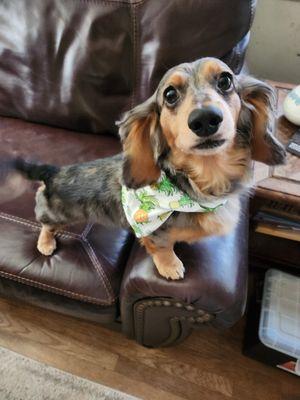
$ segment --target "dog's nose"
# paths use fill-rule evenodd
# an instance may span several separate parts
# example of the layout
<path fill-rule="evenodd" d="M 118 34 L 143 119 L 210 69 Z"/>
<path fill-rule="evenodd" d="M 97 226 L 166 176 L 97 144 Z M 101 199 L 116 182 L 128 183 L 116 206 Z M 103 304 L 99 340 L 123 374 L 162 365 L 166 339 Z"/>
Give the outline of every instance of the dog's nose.
<path fill-rule="evenodd" d="M 221 110 L 215 106 L 207 106 L 200 109 L 196 109 L 191 112 L 188 119 L 188 125 L 191 130 L 196 134 L 203 137 L 212 135 L 212 134 L 216 133 L 223 119 L 223 115 Z"/>

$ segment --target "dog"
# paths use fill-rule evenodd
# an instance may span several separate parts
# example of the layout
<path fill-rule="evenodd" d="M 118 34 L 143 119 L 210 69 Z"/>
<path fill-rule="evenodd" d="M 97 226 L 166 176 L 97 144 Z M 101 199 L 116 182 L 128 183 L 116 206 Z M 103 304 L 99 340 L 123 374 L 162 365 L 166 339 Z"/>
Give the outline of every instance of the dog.
<path fill-rule="evenodd" d="M 216 58 L 203 58 L 194 62 L 181 64 L 169 70 L 162 78 L 155 93 L 147 100 L 124 114 L 118 123 L 123 152 L 118 155 L 81 164 L 60 167 L 34 164 L 20 159 L 14 160 L 14 168 L 29 179 L 43 181 L 36 194 L 35 215 L 42 226 L 37 245 L 38 250 L 49 257 L 56 249 L 55 234 L 65 225 L 88 221 L 134 229 L 141 243 L 152 257 L 159 274 L 165 278 L 174 280 L 183 278 L 185 270 L 182 262 L 175 253 L 173 247 L 176 242 L 192 242 L 213 235 L 225 235 L 233 229 L 239 220 L 241 195 L 251 188 L 251 160 L 257 160 L 269 165 L 282 164 L 285 158 L 285 149 L 273 135 L 275 98 L 273 89 L 267 84 L 249 76 L 236 76 L 226 64 Z M 166 210 L 157 227 L 144 235 L 141 229 L 147 221 L 147 214 L 158 204 L 152 192 L 160 189 L 170 195 L 179 194 L 180 201 L 169 202 L 178 206 Z M 129 222 L 129 205 L 124 206 L 124 196 L 131 193 L 133 201 L 143 203 L 134 228 Z"/>

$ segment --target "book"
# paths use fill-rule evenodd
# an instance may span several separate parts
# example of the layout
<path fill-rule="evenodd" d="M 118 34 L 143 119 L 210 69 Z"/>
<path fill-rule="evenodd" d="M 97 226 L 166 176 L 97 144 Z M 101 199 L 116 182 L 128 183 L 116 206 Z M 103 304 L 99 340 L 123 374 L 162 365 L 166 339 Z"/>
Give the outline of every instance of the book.
<path fill-rule="evenodd" d="M 257 232 L 277 237 L 283 238 L 300 242 L 300 209 L 292 205 L 281 203 L 277 201 L 270 200 L 265 202 L 255 214 L 252 219 L 255 223 L 255 232 Z"/>
<path fill-rule="evenodd" d="M 299 204 L 299 208 L 293 205 L 276 201 L 274 200 L 270 200 L 268 201 L 267 201 L 260 207 L 260 211 L 264 212 L 281 217 L 294 221 L 296 221 L 300 223 L 300 206 Z"/>
<path fill-rule="evenodd" d="M 270 224 L 262 222 L 260 222 L 256 225 L 255 230 L 255 232 L 266 234 L 272 236 L 300 242 L 300 230 L 298 229 L 294 230 L 289 228 L 287 229 L 285 228 L 275 227 Z"/>

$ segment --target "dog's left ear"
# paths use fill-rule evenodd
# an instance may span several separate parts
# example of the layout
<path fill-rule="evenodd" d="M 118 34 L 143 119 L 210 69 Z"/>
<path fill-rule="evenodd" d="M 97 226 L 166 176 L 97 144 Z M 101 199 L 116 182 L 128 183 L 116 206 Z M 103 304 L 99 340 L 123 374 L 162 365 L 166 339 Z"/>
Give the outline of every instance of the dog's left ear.
<path fill-rule="evenodd" d="M 119 126 L 119 133 L 123 146 L 124 155 L 123 170 L 123 180 L 126 186 L 130 188 L 138 188 L 152 183 L 158 180 L 161 172 L 159 166 L 157 165 L 158 159 L 162 151 L 162 137 L 159 120 L 159 115 L 156 100 L 156 93 L 146 101 L 124 114 L 123 119 L 116 124 Z"/>
<path fill-rule="evenodd" d="M 278 140 L 274 137 L 276 96 L 273 88 L 266 83 L 249 76 L 240 76 L 238 79 L 238 89 L 241 100 L 242 106 L 239 118 L 238 125 L 239 130 L 250 135 L 249 140 L 250 140 L 252 159 L 270 165 L 282 164 L 285 160 L 286 153 L 284 148 Z"/>

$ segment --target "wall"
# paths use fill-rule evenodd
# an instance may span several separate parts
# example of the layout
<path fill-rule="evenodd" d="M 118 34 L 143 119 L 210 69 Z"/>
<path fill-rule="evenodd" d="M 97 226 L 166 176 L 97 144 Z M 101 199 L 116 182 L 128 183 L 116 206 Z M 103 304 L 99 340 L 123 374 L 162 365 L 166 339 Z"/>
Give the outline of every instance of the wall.
<path fill-rule="evenodd" d="M 300 84 L 300 0 L 258 0 L 257 9 L 252 30 L 251 40 L 247 55 L 247 60 L 249 67 L 251 73 L 259 77 Z"/>

